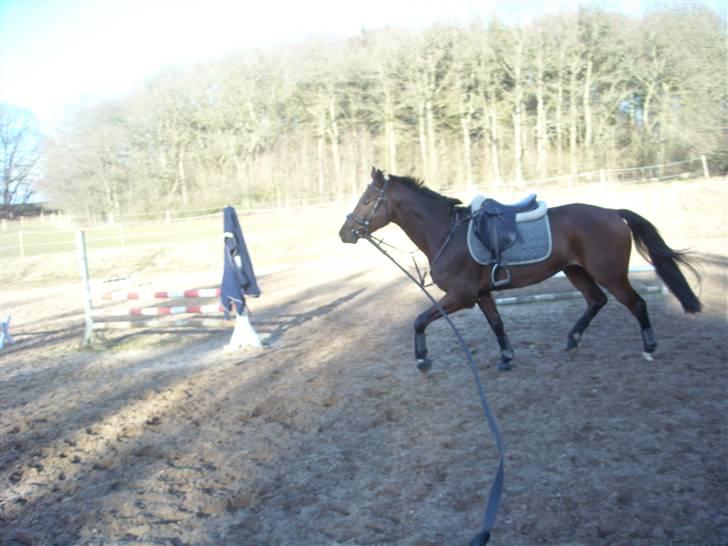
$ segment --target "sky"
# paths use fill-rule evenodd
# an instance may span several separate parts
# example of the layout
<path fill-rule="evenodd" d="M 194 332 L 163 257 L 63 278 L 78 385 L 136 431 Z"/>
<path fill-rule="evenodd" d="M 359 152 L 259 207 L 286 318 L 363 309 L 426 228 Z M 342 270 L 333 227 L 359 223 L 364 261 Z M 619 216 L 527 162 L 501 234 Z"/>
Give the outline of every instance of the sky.
<path fill-rule="evenodd" d="M 525 24 L 544 14 L 573 10 L 583 5 L 592 5 L 638 17 L 651 9 L 680 4 L 680 0 L 419 0 L 196 0 L 0 0 L 0 101 L 29 110 L 36 116 L 45 132 L 52 132 L 69 112 L 95 101 L 123 97 L 164 67 L 186 65 L 222 57 L 231 52 L 294 44 L 319 35 L 342 38 L 385 26 L 421 30 L 436 22 L 466 23 L 479 18 L 485 21 L 494 15 L 507 24 Z M 707 5 L 725 16 L 726 0 L 696 0 L 689 3 Z"/>

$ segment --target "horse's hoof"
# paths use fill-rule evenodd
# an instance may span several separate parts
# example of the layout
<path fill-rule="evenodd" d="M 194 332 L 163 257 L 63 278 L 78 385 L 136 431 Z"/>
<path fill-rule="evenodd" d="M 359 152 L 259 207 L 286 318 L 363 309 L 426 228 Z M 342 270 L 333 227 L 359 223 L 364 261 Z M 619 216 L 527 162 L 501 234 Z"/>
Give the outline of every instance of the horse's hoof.
<path fill-rule="evenodd" d="M 651 353 L 644 351 L 642 353 L 643 358 L 647 361 L 649 362 L 653 362 L 654 360 L 654 358 Z"/>
<path fill-rule="evenodd" d="M 432 362 L 430 358 L 426 357 L 425 358 L 417 359 L 417 367 L 422 373 L 426 373 L 430 370 L 432 366 Z"/>
<path fill-rule="evenodd" d="M 579 342 L 582 337 L 578 334 L 568 335 L 567 342 L 566 351 L 569 352 L 576 350 L 579 346 Z"/>
<path fill-rule="evenodd" d="M 512 370 L 512 366 L 507 361 L 503 360 L 499 360 L 496 366 L 497 370 L 500 371 L 507 371 Z"/>

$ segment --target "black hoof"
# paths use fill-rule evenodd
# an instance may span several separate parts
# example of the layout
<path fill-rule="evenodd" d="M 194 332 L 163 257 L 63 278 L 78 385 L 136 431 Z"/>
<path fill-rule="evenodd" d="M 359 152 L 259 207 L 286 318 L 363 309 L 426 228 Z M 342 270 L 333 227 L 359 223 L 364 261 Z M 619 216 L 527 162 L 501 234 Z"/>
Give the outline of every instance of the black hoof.
<path fill-rule="evenodd" d="M 490 538 L 490 532 L 486 531 L 483 531 L 477 535 L 473 538 L 469 544 L 469 546 L 485 546 L 489 542 Z"/>
<path fill-rule="evenodd" d="M 432 362 L 430 358 L 426 357 L 425 358 L 417 359 L 417 367 L 422 373 L 426 373 L 430 370 L 432 366 Z"/>
<path fill-rule="evenodd" d="M 578 349 L 581 336 L 578 334 L 570 334 L 567 339 L 567 343 L 566 350 L 568 352 L 573 350 Z"/>
<path fill-rule="evenodd" d="M 644 352 L 652 354 L 656 350 L 657 344 L 654 332 L 651 327 L 643 330 L 642 329 L 642 333 Z"/>
<path fill-rule="evenodd" d="M 506 361 L 502 359 L 500 360 L 499 360 L 496 366 L 497 370 L 500 371 L 507 371 L 512 370 L 512 366 Z"/>

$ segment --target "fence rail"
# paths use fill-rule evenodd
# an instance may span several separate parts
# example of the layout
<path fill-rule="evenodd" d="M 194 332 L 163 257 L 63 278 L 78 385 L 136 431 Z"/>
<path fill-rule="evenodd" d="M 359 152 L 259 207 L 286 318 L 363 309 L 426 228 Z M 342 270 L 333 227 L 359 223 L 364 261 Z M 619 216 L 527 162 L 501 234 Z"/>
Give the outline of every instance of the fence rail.
<path fill-rule="evenodd" d="M 72 251 L 75 247 L 75 234 L 80 227 L 86 231 L 87 244 L 93 248 L 134 245 L 149 243 L 173 243 L 181 237 L 188 239 L 208 237 L 218 231 L 223 209 L 206 208 L 202 209 L 165 210 L 118 215 L 101 224 L 88 225 L 76 219 L 68 218 L 63 221 L 56 218 L 52 221 L 69 227 L 52 230 L 45 224 L 39 229 L 28 221 L 14 222 L 11 230 L 9 221 L 2 220 L 0 231 L 0 250 L 4 258 L 33 256 Z M 647 166 L 595 170 L 581 173 L 524 181 L 520 184 L 510 181 L 500 181 L 499 189 L 526 187 L 536 188 L 544 186 L 571 186 L 578 183 L 596 184 L 654 182 L 701 176 L 710 178 L 706 156 L 691 159 Z M 280 207 L 239 208 L 239 216 L 277 214 L 288 211 L 312 210 L 347 203 L 349 199 L 327 200 L 312 198 L 295 200 L 296 205 Z M 458 186 L 444 188 L 443 191 L 469 191 L 479 186 Z M 485 185 L 479 185 L 481 190 L 487 191 Z"/>

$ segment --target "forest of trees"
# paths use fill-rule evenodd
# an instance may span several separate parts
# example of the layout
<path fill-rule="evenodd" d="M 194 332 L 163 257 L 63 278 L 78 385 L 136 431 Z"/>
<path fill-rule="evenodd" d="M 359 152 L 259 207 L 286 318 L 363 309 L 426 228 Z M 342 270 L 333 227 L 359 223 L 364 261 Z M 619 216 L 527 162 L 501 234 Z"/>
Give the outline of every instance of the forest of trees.
<path fill-rule="evenodd" d="M 341 41 L 314 40 L 290 47 L 243 53 L 202 65 L 160 73 L 132 95 L 77 112 L 47 146 L 42 190 L 56 206 L 82 215 L 112 215 L 169 208 L 204 208 L 230 203 L 248 205 L 281 203 L 291 199 L 327 199 L 360 191 L 373 164 L 396 174 L 414 174 L 436 189 L 473 182 L 486 189 L 501 184 L 608 167 L 636 166 L 680 160 L 705 154 L 724 170 L 728 130 L 727 68 L 725 20 L 703 7 L 653 12 L 639 19 L 591 9 L 543 18 L 528 26 L 510 27 L 493 21 L 462 26 L 438 25 L 417 33 L 384 28 Z"/>

